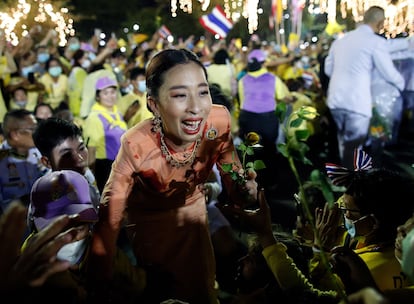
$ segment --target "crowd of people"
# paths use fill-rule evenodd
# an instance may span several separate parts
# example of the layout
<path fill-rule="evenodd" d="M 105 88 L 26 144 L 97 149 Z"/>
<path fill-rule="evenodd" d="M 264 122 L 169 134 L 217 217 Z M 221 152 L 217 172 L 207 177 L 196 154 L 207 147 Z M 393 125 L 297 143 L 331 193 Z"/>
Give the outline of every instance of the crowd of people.
<path fill-rule="evenodd" d="M 155 32 L 150 40 L 135 44 L 126 53 L 113 37 L 102 47 L 96 35 L 84 42 L 72 36 L 65 47 L 58 46 L 55 30 L 44 32 L 37 26 L 14 47 L 0 37 L 1 65 L 0 121 L 2 133 L 0 159 L 0 289 L 4 301 L 83 303 L 272 303 L 288 301 L 295 303 L 410 303 L 414 297 L 414 202 L 414 178 L 381 166 L 382 148 L 398 141 L 400 123 L 414 110 L 411 91 L 414 73 L 398 66 L 395 60 L 414 60 L 414 38 L 383 39 L 380 35 L 385 18 L 384 9 L 374 6 L 367 10 L 362 24 L 342 37 L 320 37 L 321 43 L 305 49 L 293 45 L 286 51 L 253 35 L 245 47 L 238 46 L 235 40 L 211 42 L 189 38 L 174 45 Z M 305 105 L 317 109 L 319 116 L 313 122 L 296 126 L 293 132 L 307 128 L 310 166 L 299 167 L 303 178 L 313 169 L 320 170 L 339 191 L 333 194 L 334 202 L 327 202 L 318 188 L 310 214 L 303 212 L 301 200 L 307 193 L 299 193 L 298 204 L 277 205 L 271 202 L 273 194 L 283 190 L 279 182 L 284 164 L 276 145 L 285 141 L 284 124 L 275 113 L 282 103 L 290 114 Z M 264 169 L 245 168 L 245 156 L 238 150 L 253 133 L 258 143 L 247 158 L 263 160 Z M 287 182 L 296 193 L 301 189 L 295 180 Z M 381 81 L 392 87 L 385 94 Z"/>

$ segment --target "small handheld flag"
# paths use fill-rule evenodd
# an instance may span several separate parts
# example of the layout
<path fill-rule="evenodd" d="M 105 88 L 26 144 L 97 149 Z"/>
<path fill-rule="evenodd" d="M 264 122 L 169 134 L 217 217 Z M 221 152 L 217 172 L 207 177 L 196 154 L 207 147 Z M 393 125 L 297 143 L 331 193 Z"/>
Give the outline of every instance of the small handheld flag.
<path fill-rule="evenodd" d="M 200 22 L 203 27 L 215 35 L 218 34 L 221 38 L 225 38 L 230 30 L 232 29 L 233 23 L 226 17 L 225 13 L 222 8 L 218 4 L 213 9 L 211 13 L 207 15 L 203 15 L 200 19 Z"/>
<path fill-rule="evenodd" d="M 164 25 L 163 25 L 159 28 L 158 32 L 160 36 L 164 39 L 168 38 L 167 37 L 171 35 L 171 31 Z"/>

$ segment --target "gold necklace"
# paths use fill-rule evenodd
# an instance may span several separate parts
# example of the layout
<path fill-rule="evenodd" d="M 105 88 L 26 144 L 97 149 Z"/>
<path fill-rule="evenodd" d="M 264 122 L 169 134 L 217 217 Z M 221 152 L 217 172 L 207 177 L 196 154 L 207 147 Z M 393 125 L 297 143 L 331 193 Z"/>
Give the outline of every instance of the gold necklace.
<path fill-rule="evenodd" d="M 201 141 L 200 137 L 197 141 L 196 141 L 193 149 L 191 153 L 188 157 L 183 160 L 179 160 L 175 157 L 172 155 L 167 146 L 164 139 L 164 134 L 162 130 L 162 129 L 159 130 L 160 134 L 160 148 L 162 153 L 165 157 L 167 162 L 173 167 L 178 167 L 176 168 L 182 167 L 186 165 L 191 164 L 194 162 L 199 145 Z"/>

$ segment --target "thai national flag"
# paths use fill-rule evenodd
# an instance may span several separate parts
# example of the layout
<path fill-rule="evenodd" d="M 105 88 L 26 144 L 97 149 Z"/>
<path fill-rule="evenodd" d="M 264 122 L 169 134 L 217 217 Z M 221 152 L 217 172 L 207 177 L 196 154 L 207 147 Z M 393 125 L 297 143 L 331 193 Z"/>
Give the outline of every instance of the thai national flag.
<path fill-rule="evenodd" d="M 158 32 L 160 36 L 164 39 L 166 39 L 169 35 L 170 37 L 171 33 L 169 29 L 164 25 L 163 25 L 159 28 Z"/>
<path fill-rule="evenodd" d="M 207 30 L 214 34 L 218 34 L 221 38 L 225 38 L 230 30 L 232 29 L 233 25 L 233 23 L 228 19 L 227 18 L 222 8 L 218 5 L 212 10 L 210 14 L 202 16 L 200 20 L 201 25 Z"/>

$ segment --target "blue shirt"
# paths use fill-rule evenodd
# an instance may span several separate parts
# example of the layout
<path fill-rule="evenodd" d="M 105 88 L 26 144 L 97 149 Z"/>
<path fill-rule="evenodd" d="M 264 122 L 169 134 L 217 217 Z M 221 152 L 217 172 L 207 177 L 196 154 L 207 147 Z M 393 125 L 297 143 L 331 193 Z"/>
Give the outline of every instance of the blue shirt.
<path fill-rule="evenodd" d="M 375 68 L 385 80 L 396 87 L 401 91 L 404 87 L 404 80 L 401 75 L 395 67 L 390 56 L 390 48 L 386 39 L 375 34 L 370 26 L 364 24 L 334 42 L 329 50 L 329 54 L 325 61 L 325 72 L 330 78 L 328 93 L 327 104 L 330 109 L 341 109 L 354 112 L 368 117 L 372 117 L 372 102 L 371 89 L 372 73 Z"/>
<path fill-rule="evenodd" d="M 40 151 L 36 148 L 32 148 L 30 149 L 26 158 L 20 156 L 14 153 L 9 145 L 5 142 L 0 148 L 0 208 L 3 212 L 13 200 L 18 199 L 27 195 L 27 200 L 22 203 L 28 203 L 28 197 L 30 194 L 33 183 L 40 177 L 49 172 L 50 170 L 42 164 Z"/>

